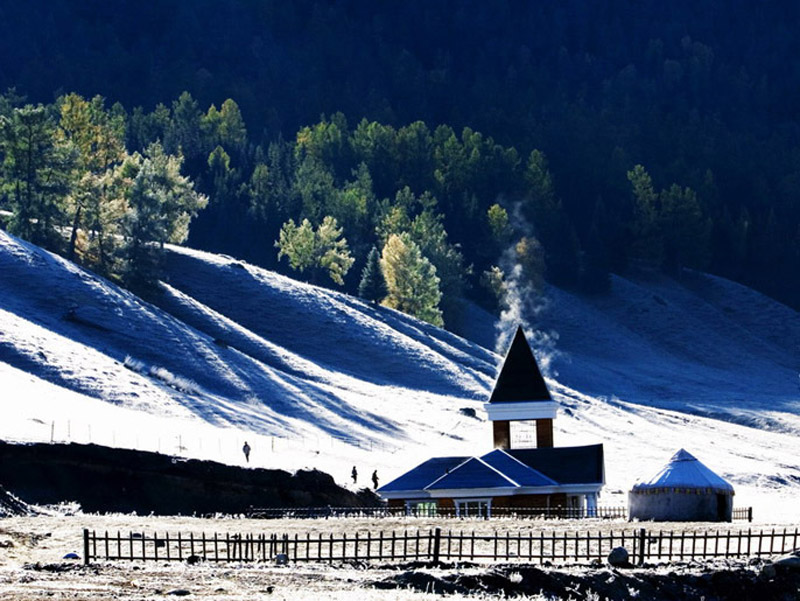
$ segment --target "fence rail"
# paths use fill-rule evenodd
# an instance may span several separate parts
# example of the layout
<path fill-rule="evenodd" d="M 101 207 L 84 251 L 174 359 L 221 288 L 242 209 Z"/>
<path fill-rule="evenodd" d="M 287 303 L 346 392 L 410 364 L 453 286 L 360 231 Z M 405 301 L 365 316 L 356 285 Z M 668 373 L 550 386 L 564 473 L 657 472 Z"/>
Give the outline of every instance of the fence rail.
<path fill-rule="evenodd" d="M 408 510 L 402 507 L 373 506 L 375 507 L 342 507 L 264 508 L 251 507 L 246 513 L 247 517 L 267 519 L 299 518 L 346 517 L 373 517 L 377 518 L 394 517 L 448 518 L 463 517 L 570 519 L 596 518 L 611 519 L 627 519 L 627 509 L 623 507 L 599 507 L 591 510 L 585 509 L 562 507 L 543 508 L 539 507 L 521 507 L 517 508 L 499 507 L 492 507 L 490 516 L 460 516 L 455 507 L 440 507 L 422 510 Z"/>
<path fill-rule="evenodd" d="M 732 508 L 732 521 L 743 521 L 745 520 L 749 522 L 753 521 L 753 507 L 744 507 L 740 508 Z"/>
<path fill-rule="evenodd" d="M 141 532 L 115 533 L 83 530 L 84 561 L 103 560 L 245 562 L 273 561 L 279 558 L 296 562 L 399 561 L 419 560 L 438 562 L 442 560 L 459 561 L 463 560 L 520 561 L 534 563 L 603 560 L 614 547 L 622 546 L 628 550 L 631 563 L 641 564 L 648 560 L 682 560 L 702 558 L 756 556 L 782 554 L 797 549 L 800 529 L 719 531 L 650 531 L 643 529 L 602 532 L 533 531 L 484 534 L 436 529 L 416 531 L 339 534 L 246 534 L 146 534 Z"/>
<path fill-rule="evenodd" d="M 282 508 L 264 508 L 250 507 L 246 513 L 248 517 L 266 519 L 343 517 L 383 518 L 392 517 L 449 518 L 470 516 L 459 516 L 455 507 L 420 510 L 408 510 L 402 507 L 373 506 L 375 507 L 326 507 Z M 581 519 L 590 518 L 613 519 L 628 519 L 627 507 L 621 506 L 601 506 L 593 509 L 560 507 L 543 508 L 539 507 L 492 507 L 490 516 L 481 516 L 488 518 L 541 519 Z M 751 507 L 733 509 L 732 519 L 752 521 L 753 512 Z"/>

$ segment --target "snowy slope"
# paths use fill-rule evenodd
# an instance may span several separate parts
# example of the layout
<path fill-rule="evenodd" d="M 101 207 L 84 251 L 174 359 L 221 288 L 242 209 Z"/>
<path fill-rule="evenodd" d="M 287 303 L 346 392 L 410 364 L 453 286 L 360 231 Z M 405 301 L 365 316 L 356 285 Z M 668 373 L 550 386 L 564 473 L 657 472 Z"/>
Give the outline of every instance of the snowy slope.
<path fill-rule="evenodd" d="M 558 331 L 558 346 L 565 354 L 553 361 L 561 382 L 595 396 L 616 396 L 643 404 L 689 412 L 796 434 L 800 433 L 800 317 L 796 312 L 747 288 L 710 275 L 689 273 L 679 282 L 656 275 L 643 275 L 637 282 L 614 277 L 612 295 L 586 299 L 552 289 L 549 309 L 542 317 L 541 326 Z"/>
<path fill-rule="evenodd" d="M 15 440 L 71 440 L 123 446 L 242 463 L 241 445 L 246 439 L 253 448 L 252 465 L 293 469 L 310 465 L 325 470 L 344 484 L 354 463 L 365 479 L 376 468 L 384 481 L 434 454 L 476 454 L 488 450 L 492 434 L 482 412 L 500 357 L 481 346 L 388 309 L 367 304 L 343 294 L 310 286 L 226 257 L 182 248 L 170 248 L 164 289 L 148 303 L 67 262 L 0 231 L 0 437 Z M 556 424 L 556 444 L 606 444 L 607 487 L 604 502 L 617 504 L 637 477 L 650 475 L 682 446 L 737 486 L 737 504 L 753 504 L 790 518 L 799 508 L 781 501 L 797 494 L 800 483 L 800 420 L 798 416 L 800 316 L 751 290 L 711 276 L 692 274 L 680 282 L 644 274 L 634 280 L 614 278 L 610 294 L 589 299 L 553 289 L 537 324 L 554 340 L 550 385 L 562 408 Z M 493 324 L 489 315 L 473 309 L 466 329 L 486 347 Z"/>

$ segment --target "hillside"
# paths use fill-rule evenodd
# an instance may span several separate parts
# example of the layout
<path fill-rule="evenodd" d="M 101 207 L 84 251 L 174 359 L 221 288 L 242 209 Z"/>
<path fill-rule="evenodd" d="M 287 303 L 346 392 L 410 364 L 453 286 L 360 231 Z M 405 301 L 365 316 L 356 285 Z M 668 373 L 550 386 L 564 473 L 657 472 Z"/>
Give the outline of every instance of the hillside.
<path fill-rule="evenodd" d="M 251 466 L 289 469 L 320 468 L 345 485 L 352 465 L 358 465 L 361 486 L 376 468 L 383 482 L 432 454 L 471 454 L 490 445 L 490 431 L 480 407 L 490 389 L 500 357 L 486 348 L 494 346 L 492 317 L 476 309 L 470 313 L 473 343 L 388 309 L 370 305 L 343 294 L 303 284 L 231 258 L 177 247 L 169 250 L 164 290 L 147 302 L 55 256 L 0 231 L 0 376 L 4 393 L 0 413 L 0 438 L 11 440 L 73 440 L 244 464 L 241 446 L 246 439 L 253 448 Z M 737 486 L 737 505 L 756 504 L 758 518 L 791 517 L 797 505 L 780 502 L 796 494 L 800 481 L 797 404 L 800 319 L 797 313 L 753 291 L 718 278 L 692 273 L 680 282 L 642 273 L 631 279 L 614 278 L 609 295 L 583 298 L 551 287 L 548 305 L 535 322 L 550 340 L 542 350 L 550 354 L 550 386 L 562 408 L 556 424 L 556 444 L 605 442 L 607 486 L 602 503 L 624 503 L 622 494 L 638 476 L 649 476 L 682 445 Z"/>

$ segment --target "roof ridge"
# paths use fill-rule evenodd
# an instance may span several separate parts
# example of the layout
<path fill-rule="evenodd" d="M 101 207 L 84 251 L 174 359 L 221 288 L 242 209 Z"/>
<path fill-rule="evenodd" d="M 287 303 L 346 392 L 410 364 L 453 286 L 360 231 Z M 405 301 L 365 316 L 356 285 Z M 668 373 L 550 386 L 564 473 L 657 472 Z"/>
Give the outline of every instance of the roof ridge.
<path fill-rule="evenodd" d="M 516 487 L 520 488 L 522 486 L 506 475 L 492 466 L 488 464 L 480 458 L 474 456 L 469 458 L 424 487 L 423 490 L 427 490 L 451 474 L 463 467 L 468 463 L 474 460 L 485 466 Z"/>
<path fill-rule="evenodd" d="M 504 449 L 499 448 L 494 451 L 499 451 L 504 455 L 515 461 L 524 467 L 556 485 L 559 483 L 545 474 L 536 469 L 531 467 L 509 453 Z M 534 449 L 519 449 L 522 450 L 536 450 Z"/>
<path fill-rule="evenodd" d="M 491 469 L 499 474 L 504 478 L 516 486 L 521 488 L 521 485 L 511 478 L 496 468 L 485 462 L 482 458 L 474 457 L 479 461 Z"/>
<path fill-rule="evenodd" d="M 442 475 L 437 478 L 422 488 L 422 490 L 427 490 L 431 486 L 432 486 L 436 483 L 456 470 L 462 467 L 472 459 L 475 457 L 468 457 L 459 464 L 448 470 Z"/>

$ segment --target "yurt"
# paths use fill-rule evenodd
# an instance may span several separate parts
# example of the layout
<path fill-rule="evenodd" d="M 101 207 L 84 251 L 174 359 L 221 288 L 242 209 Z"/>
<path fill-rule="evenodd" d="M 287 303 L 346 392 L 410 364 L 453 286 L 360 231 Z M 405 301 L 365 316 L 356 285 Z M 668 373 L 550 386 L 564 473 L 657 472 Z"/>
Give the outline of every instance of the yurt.
<path fill-rule="evenodd" d="M 681 448 L 656 475 L 649 479 L 635 484 L 629 494 L 629 519 L 664 521 L 731 521 L 734 490 L 731 484 L 726 481 L 685 450 Z"/>

